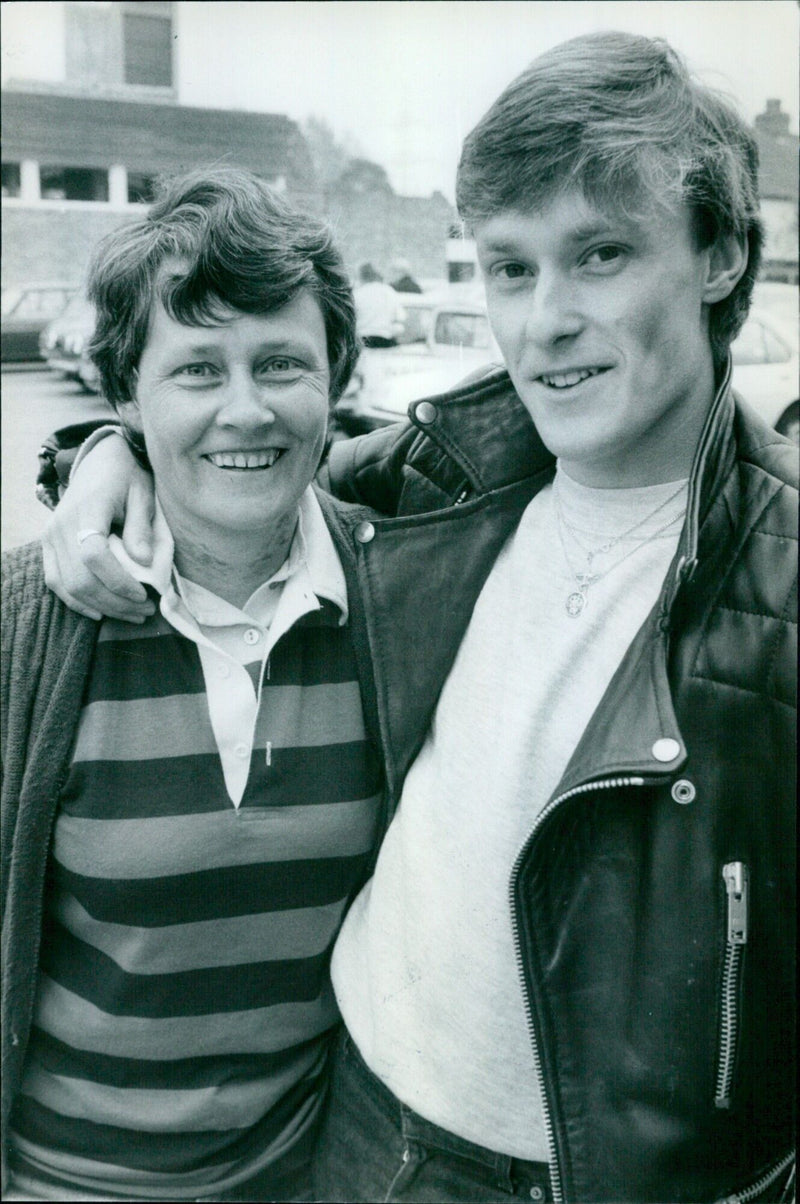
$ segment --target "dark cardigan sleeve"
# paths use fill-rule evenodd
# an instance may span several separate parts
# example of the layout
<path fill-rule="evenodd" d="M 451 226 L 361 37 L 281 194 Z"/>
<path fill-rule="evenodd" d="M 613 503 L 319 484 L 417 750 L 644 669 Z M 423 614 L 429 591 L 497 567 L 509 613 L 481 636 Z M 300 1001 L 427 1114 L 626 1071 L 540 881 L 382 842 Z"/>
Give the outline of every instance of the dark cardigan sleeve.
<path fill-rule="evenodd" d="M 2 625 L 2 663 L 0 667 L 0 732 L 3 767 L 1 808 L 2 844 L 2 1004 L 3 1056 L 2 1136 L 4 1156 L 8 1117 L 19 1087 L 30 1028 L 39 955 L 43 886 L 48 847 L 60 788 L 69 764 L 85 682 L 89 672 L 99 624 L 71 612 L 45 587 L 40 546 L 32 543 L 3 556 Z"/>

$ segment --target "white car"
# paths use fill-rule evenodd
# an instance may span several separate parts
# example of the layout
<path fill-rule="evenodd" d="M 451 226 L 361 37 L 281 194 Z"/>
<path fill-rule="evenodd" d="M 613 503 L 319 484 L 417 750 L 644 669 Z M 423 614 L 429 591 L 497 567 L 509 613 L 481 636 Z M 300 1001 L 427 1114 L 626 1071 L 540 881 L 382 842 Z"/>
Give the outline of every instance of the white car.
<path fill-rule="evenodd" d="M 796 330 L 760 307 L 753 306 L 741 331 L 731 348 L 733 367 L 732 383 L 735 389 L 765 421 L 798 443 L 798 375 L 800 371 Z"/>
<path fill-rule="evenodd" d="M 472 371 L 502 360 L 490 329 L 484 303 L 456 298 L 442 302 L 440 295 L 404 297 L 405 325 L 397 347 L 382 349 L 363 349 L 349 386 L 335 410 L 335 416 L 342 429 L 349 434 L 362 433 L 404 418 L 412 401 L 448 391 Z"/>

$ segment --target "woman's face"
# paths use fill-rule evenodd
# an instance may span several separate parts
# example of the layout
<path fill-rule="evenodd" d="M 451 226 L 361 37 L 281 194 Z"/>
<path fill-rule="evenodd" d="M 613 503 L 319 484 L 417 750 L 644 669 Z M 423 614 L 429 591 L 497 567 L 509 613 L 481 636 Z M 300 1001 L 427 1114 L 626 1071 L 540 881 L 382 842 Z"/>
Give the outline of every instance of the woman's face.
<path fill-rule="evenodd" d="M 142 433 L 155 478 L 158 496 L 176 542 L 189 541 L 200 548 L 211 533 L 247 534 L 295 517 L 300 498 L 317 470 L 325 442 L 328 413 L 329 371 L 325 325 L 321 309 L 311 291 L 301 291 L 281 310 L 265 315 L 251 315 L 232 310 L 227 319 L 214 326 L 187 326 L 172 319 L 158 302 L 139 364 L 135 402 L 124 408 L 124 418 Z"/>

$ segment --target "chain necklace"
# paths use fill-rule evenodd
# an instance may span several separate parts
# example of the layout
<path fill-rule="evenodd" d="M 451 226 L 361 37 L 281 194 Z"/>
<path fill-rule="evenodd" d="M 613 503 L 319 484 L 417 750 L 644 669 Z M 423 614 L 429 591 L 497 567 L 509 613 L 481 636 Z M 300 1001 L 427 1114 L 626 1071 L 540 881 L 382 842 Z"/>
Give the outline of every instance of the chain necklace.
<path fill-rule="evenodd" d="M 576 533 L 563 516 L 558 494 L 557 479 L 554 483 L 554 497 L 558 532 L 565 561 L 578 586 L 577 590 L 571 591 L 566 600 L 565 609 L 569 617 L 578 617 L 586 608 L 588 589 L 615 569 L 636 552 L 663 534 L 678 521 L 683 518 L 685 507 L 673 515 L 653 532 L 636 540 L 634 546 L 601 572 L 592 572 L 592 564 L 596 557 L 606 554 L 623 541 L 628 539 L 638 530 L 676 500 L 686 487 L 685 482 L 663 502 L 625 531 L 613 537 L 597 548 L 589 550 L 582 545 Z M 585 557 L 586 565 L 584 571 L 576 571 L 567 552 L 564 530 L 569 532 Z"/>

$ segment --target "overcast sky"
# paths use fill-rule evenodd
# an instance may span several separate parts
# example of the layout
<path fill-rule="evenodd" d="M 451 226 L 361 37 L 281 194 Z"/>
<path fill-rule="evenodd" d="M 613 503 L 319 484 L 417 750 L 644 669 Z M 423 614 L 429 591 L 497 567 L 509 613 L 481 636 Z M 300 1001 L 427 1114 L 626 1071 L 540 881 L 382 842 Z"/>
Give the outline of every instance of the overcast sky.
<path fill-rule="evenodd" d="M 567 0 L 340 0 L 276 3 L 259 0 L 183 0 L 177 4 L 176 32 L 181 41 L 179 95 L 182 103 L 283 113 L 300 120 L 311 114 L 325 118 L 339 135 L 351 134 L 367 154 L 385 167 L 397 192 L 425 195 L 437 187 L 451 199 L 460 141 L 508 81 L 542 50 L 576 34 L 609 27 L 667 37 L 709 84 L 730 92 L 750 121 L 770 97 L 780 98 L 796 132 L 798 119 L 797 59 L 800 21 L 797 0 L 626 0 L 622 3 Z M 41 54 L 48 35 L 47 5 L 4 0 L 3 73 L 12 74 L 12 63 L 30 63 L 30 45 L 38 45 Z"/>

